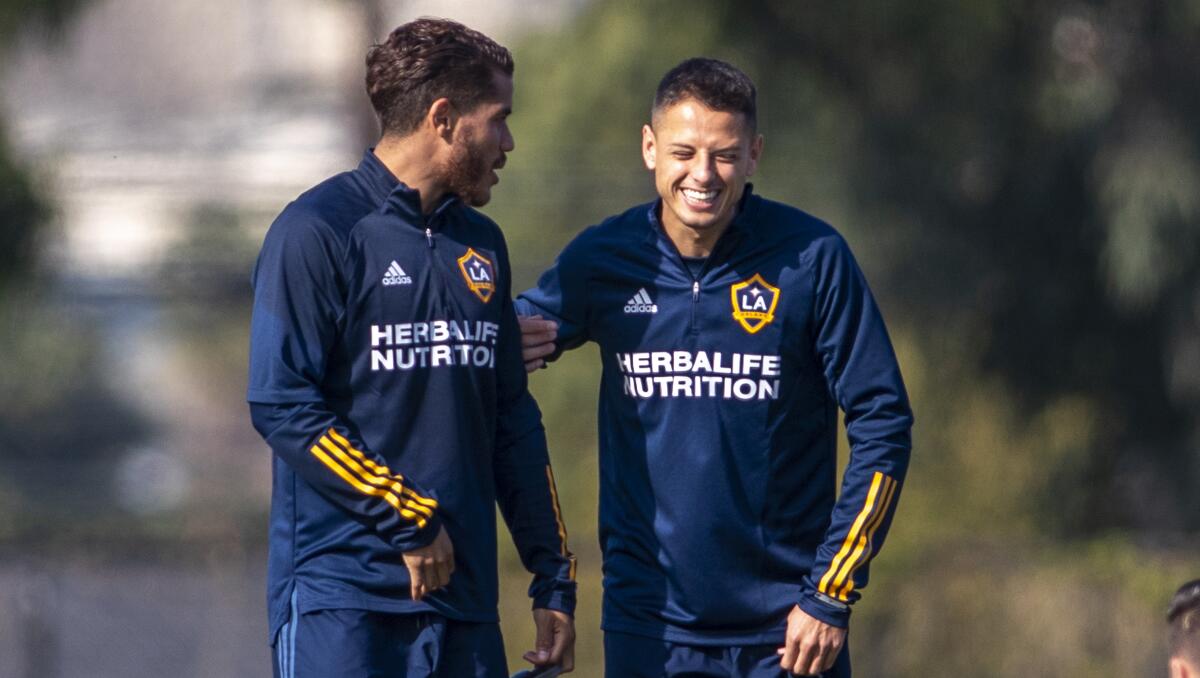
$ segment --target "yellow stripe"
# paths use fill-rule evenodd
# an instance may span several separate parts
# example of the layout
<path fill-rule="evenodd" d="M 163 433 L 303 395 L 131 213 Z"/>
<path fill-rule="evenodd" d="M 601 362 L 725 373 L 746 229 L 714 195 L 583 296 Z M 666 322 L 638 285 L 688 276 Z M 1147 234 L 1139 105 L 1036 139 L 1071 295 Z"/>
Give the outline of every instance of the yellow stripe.
<path fill-rule="evenodd" d="M 836 591 L 841 588 L 847 576 L 853 565 L 861 555 L 873 530 L 886 510 L 891 488 L 895 485 L 890 477 L 884 476 L 880 499 L 875 509 L 870 516 L 863 530 L 855 541 L 855 546 L 849 557 L 842 565 L 832 583 L 832 589 Z"/>
<path fill-rule="evenodd" d="M 415 521 L 419 528 L 423 528 L 426 524 L 425 518 L 401 506 L 398 498 L 389 491 L 362 483 L 339 464 L 331 458 L 318 445 L 313 445 L 309 451 L 350 485 L 367 495 L 381 497 L 399 511 L 403 517 Z"/>
<path fill-rule="evenodd" d="M 368 492 L 369 495 L 382 497 L 405 517 L 411 519 L 420 519 L 419 526 L 423 527 L 425 519 L 433 514 L 427 510 L 404 499 L 398 490 L 396 484 L 389 485 L 382 479 L 366 474 L 336 446 L 331 443 L 326 437 L 321 437 L 321 445 L 343 463 L 334 468 L 344 479 L 348 476 L 354 479 L 352 485 L 360 489 L 364 486 L 374 487 L 377 491 Z M 330 463 L 336 463 L 323 452 L 324 458 L 328 458 Z M 319 446 L 314 446 L 315 450 L 320 451 Z"/>
<path fill-rule="evenodd" d="M 392 490 L 401 500 L 405 505 L 427 516 L 432 516 L 432 509 L 423 504 L 417 503 L 406 497 L 416 496 L 398 480 L 394 477 L 381 477 L 373 476 L 352 459 L 348 458 L 341 448 L 334 444 L 326 437 L 322 437 L 321 442 L 329 451 L 333 453 L 364 480 L 380 487 L 386 487 Z"/>
<path fill-rule="evenodd" d="M 569 559 L 569 578 L 575 581 L 576 562 L 576 558 L 569 550 L 567 544 L 567 533 L 562 516 L 554 478 L 551 466 L 547 464 L 546 469 L 547 478 L 552 500 L 552 504 L 555 515 L 558 531 L 561 542 L 561 554 Z"/>
<path fill-rule="evenodd" d="M 880 472 L 875 472 L 872 481 L 863 509 L 858 514 L 839 551 L 834 558 L 826 574 L 821 578 L 818 589 L 822 594 L 829 595 L 828 586 L 831 580 L 840 568 L 842 561 L 850 551 L 863 525 L 872 511 L 879 489 L 885 476 Z"/>
<path fill-rule="evenodd" d="M 834 584 L 834 589 L 838 589 L 833 597 L 846 603 L 850 600 L 850 593 L 854 588 L 854 572 L 869 561 L 875 552 L 875 531 L 883 522 L 883 518 L 887 516 L 888 507 L 895 489 L 895 484 L 889 487 L 879 512 L 866 529 L 866 533 L 859 538 L 858 545 L 851 558 L 846 564 L 845 570 Z M 845 581 L 845 586 L 840 585 Z"/>
<path fill-rule="evenodd" d="M 376 474 L 392 477 L 403 484 L 403 476 L 392 472 L 387 466 L 377 464 L 351 445 L 349 441 L 331 427 L 329 431 L 330 436 L 359 460 L 364 465 Z M 402 485 L 405 494 L 415 501 L 435 510 L 438 505 L 435 499 L 420 496 L 410 488 Z"/>
<path fill-rule="evenodd" d="M 323 436 L 320 440 L 321 445 L 341 461 L 350 471 L 354 473 L 362 480 L 375 486 L 389 490 L 408 508 L 428 517 L 432 517 L 432 510 L 426 506 L 413 502 L 405 497 L 404 487 L 401 483 L 390 478 L 386 478 L 373 475 L 366 470 L 327 437 Z"/>
<path fill-rule="evenodd" d="M 855 570 L 870 559 L 873 552 L 873 537 L 875 532 L 882 523 L 887 514 L 897 484 L 895 480 L 885 476 L 887 482 L 883 497 L 878 510 L 866 527 L 865 533 L 860 536 L 857 547 L 834 582 L 834 589 L 841 588 L 836 597 L 844 602 L 848 601 L 848 594 L 853 588 L 854 584 L 852 576 Z"/>

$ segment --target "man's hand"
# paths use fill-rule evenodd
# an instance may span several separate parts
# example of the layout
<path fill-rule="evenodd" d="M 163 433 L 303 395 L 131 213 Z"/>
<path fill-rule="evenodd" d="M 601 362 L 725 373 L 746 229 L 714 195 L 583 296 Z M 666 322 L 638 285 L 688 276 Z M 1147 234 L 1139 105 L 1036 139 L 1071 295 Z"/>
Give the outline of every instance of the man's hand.
<path fill-rule="evenodd" d="M 824 623 L 808 615 L 796 605 L 789 614 L 784 647 L 778 649 L 777 653 L 781 655 L 781 667 L 786 671 L 802 675 L 817 675 L 833 666 L 844 643 L 847 629 L 838 628 Z"/>
<path fill-rule="evenodd" d="M 522 656 L 525 660 L 537 666 L 560 665 L 565 673 L 572 671 L 574 667 L 574 651 L 575 635 L 573 617 L 560 611 L 540 608 L 532 610 L 536 629 L 535 649 L 527 652 Z"/>
<path fill-rule="evenodd" d="M 518 316 L 522 337 L 522 354 L 527 372 L 531 372 L 546 365 L 544 358 L 554 352 L 555 348 L 554 341 L 557 334 L 557 324 L 553 321 L 544 319 L 539 315 L 533 316 Z"/>
<path fill-rule="evenodd" d="M 413 600 L 420 600 L 427 594 L 448 584 L 455 568 L 453 546 L 444 528 L 439 526 L 439 531 L 433 542 L 427 546 L 403 553 L 403 559 L 409 572 L 411 585 L 411 595 Z"/>

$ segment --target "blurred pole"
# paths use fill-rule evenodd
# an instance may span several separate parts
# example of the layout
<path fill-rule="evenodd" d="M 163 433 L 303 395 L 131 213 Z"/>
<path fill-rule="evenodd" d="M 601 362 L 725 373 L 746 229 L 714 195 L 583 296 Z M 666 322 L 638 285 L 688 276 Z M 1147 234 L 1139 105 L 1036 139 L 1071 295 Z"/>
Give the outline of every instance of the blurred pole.
<path fill-rule="evenodd" d="M 360 0 L 363 9 L 362 14 L 363 23 L 361 27 L 362 47 L 360 63 L 364 63 L 367 49 L 383 39 L 392 29 L 387 24 L 387 12 L 385 12 L 383 0 Z M 360 141 L 358 150 L 373 146 L 378 141 L 380 133 L 378 120 L 361 84 L 363 80 L 359 78 L 360 90 L 363 94 L 358 98 L 364 103 L 358 107 L 356 118 L 358 129 L 357 136 Z M 393 12 L 402 3 L 389 3 Z M 365 76 L 365 64 L 359 72 Z"/>
<path fill-rule="evenodd" d="M 22 678 L 53 678 L 59 675 L 58 662 L 60 643 L 55 627 L 56 596 L 54 582 L 48 575 L 31 574 L 27 577 L 28 585 L 20 595 L 18 605 L 20 645 L 23 649 L 23 665 L 18 675 Z"/>

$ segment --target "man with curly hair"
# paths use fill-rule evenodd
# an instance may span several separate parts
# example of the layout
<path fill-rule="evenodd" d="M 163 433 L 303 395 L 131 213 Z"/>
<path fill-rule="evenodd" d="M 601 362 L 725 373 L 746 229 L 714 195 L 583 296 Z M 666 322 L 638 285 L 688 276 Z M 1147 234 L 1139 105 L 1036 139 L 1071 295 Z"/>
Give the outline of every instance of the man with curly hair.
<path fill-rule="evenodd" d="M 524 564 L 529 571 L 538 645 L 525 656 L 534 665 L 573 667 L 574 558 L 568 550 L 539 410 L 527 390 L 505 241 L 497 225 L 473 208 L 486 204 L 514 142 L 506 123 L 512 107 L 513 60 L 509 51 L 482 34 L 452 21 L 423 18 L 401 26 L 367 54 L 366 88 L 381 122 L 382 138 L 356 168 L 323 181 L 287 206 L 269 229 L 255 268 L 248 397 L 253 423 L 274 451 L 268 582 L 270 630 L 276 677 L 424 676 L 497 678 L 508 674 L 497 614 L 498 589 L 495 508 L 498 502 Z"/>

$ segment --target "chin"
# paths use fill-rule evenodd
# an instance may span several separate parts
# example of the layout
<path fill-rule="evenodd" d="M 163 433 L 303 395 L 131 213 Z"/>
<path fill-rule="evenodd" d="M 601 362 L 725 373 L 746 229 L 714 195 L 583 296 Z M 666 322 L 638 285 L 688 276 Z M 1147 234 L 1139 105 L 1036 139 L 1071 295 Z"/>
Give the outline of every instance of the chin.
<path fill-rule="evenodd" d="M 704 230 L 712 227 L 721 220 L 721 216 L 703 213 L 689 213 L 687 220 L 681 220 L 687 227 L 697 230 Z"/>

